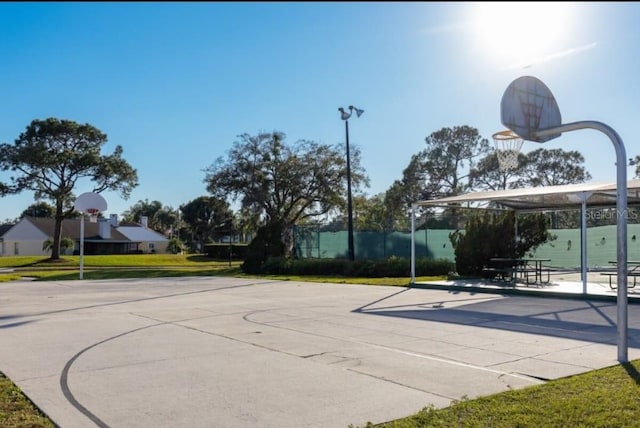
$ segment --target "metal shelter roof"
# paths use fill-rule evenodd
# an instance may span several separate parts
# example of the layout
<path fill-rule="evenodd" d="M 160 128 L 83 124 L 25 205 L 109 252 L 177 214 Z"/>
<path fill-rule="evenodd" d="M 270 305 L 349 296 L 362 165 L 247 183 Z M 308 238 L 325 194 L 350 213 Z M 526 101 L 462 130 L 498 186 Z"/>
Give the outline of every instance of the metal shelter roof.
<path fill-rule="evenodd" d="M 530 210 L 550 208 L 580 207 L 581 203 L 580 193 L 587 192 L 592 194 L 587 200 L 588 206 L 616 206 L 617 186 L 615 182 L 607 182 L 605 183 L 585 183 L 564 185 L 477 192 L 431 200 L 418 201 L 415 205 L 422 206 L 441 206 L 460 205 L 473 202 L 495 202 L 515 210 Z M 627 180 L 627 189 L 628 205 L 640 204 L 640 179 Z"/>

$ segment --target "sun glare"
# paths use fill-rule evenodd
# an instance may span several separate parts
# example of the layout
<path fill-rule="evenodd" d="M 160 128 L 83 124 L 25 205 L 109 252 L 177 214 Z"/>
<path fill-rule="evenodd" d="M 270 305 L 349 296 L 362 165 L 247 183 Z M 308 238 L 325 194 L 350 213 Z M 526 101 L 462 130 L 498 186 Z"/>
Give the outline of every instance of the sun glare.
<path fill-rule="evenodd" d="M 536 2 L 508 3 L 504 2 L 500 3 L 487 2 L 476 4 L 473 13 L 474 38 L 482 50 L 506 67 L 518 65 L 526 66 L 558 51 L 563 49 L 564 36 L 569 31 L 568 8 L 567 4 L 556 2 L 540 3 Z"/>

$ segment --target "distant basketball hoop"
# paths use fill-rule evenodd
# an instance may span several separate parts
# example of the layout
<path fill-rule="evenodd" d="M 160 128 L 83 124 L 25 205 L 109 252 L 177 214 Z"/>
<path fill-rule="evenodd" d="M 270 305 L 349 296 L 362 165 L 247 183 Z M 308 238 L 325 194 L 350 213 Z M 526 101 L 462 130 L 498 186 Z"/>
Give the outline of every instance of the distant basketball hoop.
<path fill-rule="evenodd" d="M 78 196 L 74 204 L 74 209 L 78 211 L 81 215 L 80 220 L 80 246 L 79 250 L 80 258 L 79 279 L 83 279 L 84 261 L 84 231 L 85 227 L 84 224 L 85 214 L 89 214 L 91 223 L 96 223 L 98 218 L 98 214 L 106 210 L 107 206 L 106 200 L 99 194 L 92 192 L 87 192 Z"/>
<path fill-rule="evenodd" d="M 79 212 L 90 216 L 90 221 L 93 223 L 97 222 L 97 218 L 99 213 L 105 211 L 107 208 L 107 204 L 103 197 L 96 193 L 90 192 L 79 195 L 74 204 L 74 208 Z"/>
<path fill-rule="evenodd" d="M 525 140 L 510 130 L 504 130 L 496 133 L 492 135 L 494 142 L 496 151 L 496 155 L 498 159 L 499 167 L 501 171 L 510 171 L 518 168 L 518 158 Z"/>

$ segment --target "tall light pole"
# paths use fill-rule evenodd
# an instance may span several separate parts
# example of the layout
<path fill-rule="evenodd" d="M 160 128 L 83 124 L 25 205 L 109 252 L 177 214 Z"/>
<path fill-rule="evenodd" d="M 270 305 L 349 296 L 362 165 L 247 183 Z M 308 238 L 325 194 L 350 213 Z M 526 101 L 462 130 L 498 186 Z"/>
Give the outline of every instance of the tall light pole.
<path fill-rule="evenodd" d="M 346 145 L 347 173 L 347 200 L 348 222 L 348 254 L 349 260 L 353 261 L 355 257 L 353 231 L 353 210 L 352 203 L 351 180 L 350 150 L 349 145 L 349 133 L 348 120 L 351 116 L 354 110 L 359 118 L 364 112 L 364 110 L 356 108 L 352 105 L 348 106 L 349 112 L 347 112 L 341 107 L 338 109 L 341 114 L 341 119 L 345 121 Z"/>

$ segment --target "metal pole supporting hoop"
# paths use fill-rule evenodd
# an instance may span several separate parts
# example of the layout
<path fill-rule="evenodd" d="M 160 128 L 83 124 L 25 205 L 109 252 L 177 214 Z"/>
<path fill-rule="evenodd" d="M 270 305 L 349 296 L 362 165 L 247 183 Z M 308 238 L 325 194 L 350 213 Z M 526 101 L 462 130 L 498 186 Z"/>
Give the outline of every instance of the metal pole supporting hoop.
<path fill-rule="evenodd" d="M 524 141 L 520 136 L 509 130 L 494 133 L 492 137 L 493 138 L 496 150 L 496 155 L 498 159 L 500 170 L 505 171 L 514 170 L 518 168 L 518 158 L 522 148 Z"/>

